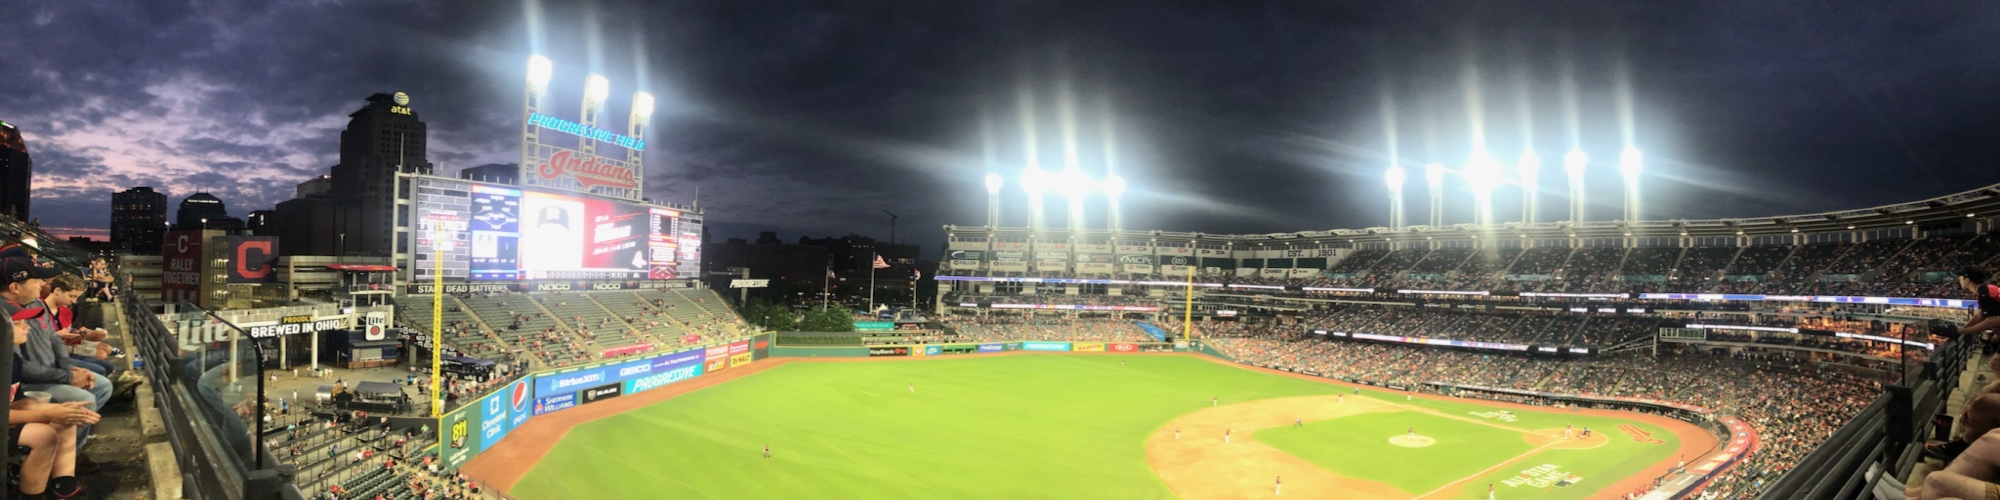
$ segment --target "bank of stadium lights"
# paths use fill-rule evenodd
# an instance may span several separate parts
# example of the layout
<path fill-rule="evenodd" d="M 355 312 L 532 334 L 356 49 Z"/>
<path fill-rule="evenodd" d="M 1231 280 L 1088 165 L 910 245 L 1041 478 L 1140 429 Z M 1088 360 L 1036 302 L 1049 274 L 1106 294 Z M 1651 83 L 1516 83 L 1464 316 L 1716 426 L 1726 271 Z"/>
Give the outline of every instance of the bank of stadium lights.
<path fill-rule="evenodd" d="M 1443 194 L 1444 166 L 1439 163 L 1432 163 L 1425 166 L 1425 178 L 1428 188 L 1430 205 L 1429 210 L 1429 225 L 1433 227 L 1443 226 Z"/>
<path fill-rule="evenodd" d="M 1625 185 L 1625 211 L 1624 218 L 1628 221 L 1640 221 L 1641 210 L 1639 184 L 1639 180 L 1643 172 L 1642 154 L 1636 147 L 1628 146 L 1621 152 L 1618 168 Z"/>
<path fill-rule="evenodd" d="M 1385 175 L 1385 182 L 1389 192 L 1390 204 L 1390 230 L 1400 230 L 1405 223 L 1405 206 L 1403 196 L 1403 190 L 1407 180 L 1407 171 L 1401 165 L 1391 165 Z"/>
<path fill-rule="evenodd" d="M 1022 186 L 1028 195 L 1030 208 L 1030 215 L 1029 228 L 1034 229 L 1042 229 L 1045 223 L 1044 218 L 1043 195 L 1048 190 L 1050 181 L 1046 172 L 1031 165 L 1022 175 Z"/>
<path fill-rule="evenodd" d="M 1524 151 L 1517 161 L 1517 170 L 1523 191 L 1523 213 L 1522 222 L 1531 224 L 1535 222 L 1539 210 L 1538 201 L 1538 189 L 1541 159 L 1531 148 Z"/>
<path fill-rule="evenodd" d="M 1072 231 L 1080 231 L 1084 228 L 1083 207 L 1083 199 L 1094 191 L 1094 182 L 1079 169 L 1067 169 L 1057 175 L 1056 181 L 1059 186 L 1059 190 L 1064 196 L 1068 202 L 1069 219 L 1068 228 Z"/>
<path fill-rule="evenodd" d="M 1584 175 L 1588 165 L 1587 155 L 1579 148 L 1574 148 L 1565 155 L 1564 162 L 1564 168 L 1568 180 L 1570 208 L 1569 213 L 1570 221 L 1580 221 L 1584 220 L 1586 204 L 1585 200 Z"/>
<path fill-rule="evenodd" d="M 652 115 L 654 111 L 655 103 L 653 96 L 646 92 L 636 92 L 633 96 L 633 103 L 632 107 L 631 118 L 634 123 L 649 124 Z"/>
<path fill-rule="evenodd" d="M 530 91 L 537 93 L 545 93 L 549 82 L 553 75 L 553 66 L 551 61 L 545 57 L 538 55 L 529 57 L 527 75 Z"/>
<path fill-rule="evenodd" d="M 1469 160 L 1464 172 L 1464 176 L 1474 195 L 1475 201 L 1475 223 L 1482 226 L 1489 226 L 1494 223 L 1494 212 L 1492 204 L 1492 193 L 1499 185 L 1501 177 L 1501 164 L 1483 151 L 1479 151 Z"/>
<path fill-rule="evenodd" d="M 589 74 L 586 79 L 584 94 L 586 108 L 601 110 L 609 95 L 609 84 L 608 79 L 601 75 L 595 74 Z"/>

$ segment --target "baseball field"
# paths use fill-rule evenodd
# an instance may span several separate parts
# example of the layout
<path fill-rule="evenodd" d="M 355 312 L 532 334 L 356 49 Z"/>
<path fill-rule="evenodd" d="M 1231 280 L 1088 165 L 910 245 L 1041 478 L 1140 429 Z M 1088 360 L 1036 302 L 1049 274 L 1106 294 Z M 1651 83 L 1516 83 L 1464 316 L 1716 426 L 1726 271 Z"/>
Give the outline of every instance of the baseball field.
<path fill-rule="evenodd" d="M 1419 395 L 1337 384 L 1322 379 L 1240 366 L 1192 355 L 1009 354 L 938 358 L 807 360 L 779 358 L 638 395 L 550 414 L 514 431 L 509 438 L 465 466 L 519 500 L 586 498 L 1038 498 L 1235 498 L 1277 496 L 1312 498 L 1486 498 L 1489 484 L 1501 499 L 1577 499 L 1619 495 L 1671 468 L 1678 457 L 1709 451 L 1714 439 L 1694 426 L 1659 417 L 1619 412 L 1565 410 Z"/>

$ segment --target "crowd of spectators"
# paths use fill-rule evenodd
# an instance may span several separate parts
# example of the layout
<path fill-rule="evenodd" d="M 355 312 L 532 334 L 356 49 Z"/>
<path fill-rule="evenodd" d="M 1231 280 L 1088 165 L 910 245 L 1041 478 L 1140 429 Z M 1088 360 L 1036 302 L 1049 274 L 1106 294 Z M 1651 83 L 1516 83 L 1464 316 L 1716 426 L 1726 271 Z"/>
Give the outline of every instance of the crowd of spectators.
<path fill-rule="evenodd" d="M 1657 357 L 1629 355 L 1577 361 L 1538 360 L 1519 356 L 1386 343 L 1313 340 L 1281 327 L 1243 337 L 1213 339 L 1209 343 L 1241 362 L 1423 391 L 1429 382 L 1446 382 L 1564 394 L 1651 399 L 1690 404 L 1740 418 L 1758 430 L 1762 447 L 1744 463 L 1723 473 L 1707 492 L 1719 499 L 1753 496 L 1760 485 L 1769 484 L 1863 408 L 1881 391 L 1881 382 L 1783 357 L 1745 353 L 1722 355 L 1696 349 L 1666 352 Z"/>
<path fill-rule="evenodd" d="M 981 342 L 1037 341 L 1082 342 L 1154 342 L 1159 340 L 1140 329 L 1134 322 L 1121 320 L 1070 320 L 1051 317 L 1012 317 L 990 316 L 986 317 L 949 317 L 944 320 L 946 325 L 955 329 L 960 341 Z"/>

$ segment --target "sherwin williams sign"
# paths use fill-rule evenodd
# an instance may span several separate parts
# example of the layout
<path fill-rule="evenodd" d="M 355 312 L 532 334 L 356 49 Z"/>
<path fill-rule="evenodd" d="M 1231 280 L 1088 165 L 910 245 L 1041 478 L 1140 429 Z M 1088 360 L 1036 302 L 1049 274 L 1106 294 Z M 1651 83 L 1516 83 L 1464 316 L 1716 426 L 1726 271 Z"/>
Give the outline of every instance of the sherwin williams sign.
<path fill-rule="evenodd" d="M 557 395 L 540 398 L 535 400 L 533 415 L 540 415 L 551 412 L 570 408 L 576 405 L 575 392 Z"/>
<path fill-rule="evenodd" d="M 1006 349 L 1004 344 L 980 344 L 978 347 L 978 352 L 983 353 L 1002 352 Z"/>
<path fill-rule="evenodd" d="M 1021 342 L 1021 349 L 1028 351 L 1070 351 L 1070 344 L 1062 342 Z"/>

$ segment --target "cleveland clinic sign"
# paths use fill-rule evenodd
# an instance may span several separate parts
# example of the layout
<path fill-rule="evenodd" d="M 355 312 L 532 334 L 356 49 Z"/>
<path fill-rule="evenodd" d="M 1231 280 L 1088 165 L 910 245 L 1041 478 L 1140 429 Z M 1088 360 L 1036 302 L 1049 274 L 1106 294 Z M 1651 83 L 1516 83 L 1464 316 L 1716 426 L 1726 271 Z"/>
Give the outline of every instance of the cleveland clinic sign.
<path fill-rule="evenodd" d="M 522 125 L 522 147 L 519 178 L 522 186 L 570 191 L 633 201 L 643 201 L 643 152 L 645 148 L 645 131 L 649 126 L 654 104 L 653 96 L 645 92 L 633 92 L 624 135 L 599 127 L 610 93 L 610 81 L 601 75 L 591 74 L 586 77 L 580 113 L 575 121 L 552 115 L 544 104 L 554 72 L 552 61 L 540 56 L 532 56 L 528 62 L 526 94 Z"/>

